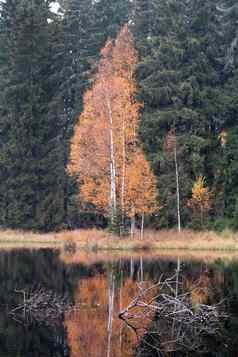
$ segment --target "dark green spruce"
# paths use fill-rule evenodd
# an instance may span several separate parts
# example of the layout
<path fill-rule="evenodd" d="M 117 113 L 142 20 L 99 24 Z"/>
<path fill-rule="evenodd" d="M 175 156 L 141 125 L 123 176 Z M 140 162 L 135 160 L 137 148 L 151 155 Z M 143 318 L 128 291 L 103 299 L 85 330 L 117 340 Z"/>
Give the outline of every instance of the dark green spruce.
<path fill-rule="evenodd" d="M 213 192 L 213 204 L 210 214 L 210 227 L 221 226 L 234 223 L 235 205 L 237 201 L 237 183 L 231 170 L 235 171 L 236 159 L 229 166 L 225 156 L 228 148 L 232 146 L 232 132 L 237 128 L 237 83 L 236 79 L 237 67 L 237 21 L 238 17 L 237 6 L 234 1 L 225 5 L 220 1 L 194 1 L 175 0 L 167 2 L 159 0 L 152 0 L 145 2 L 141 1 L 135 2 L 141 4 L 139 16 L 135 16 L 134 34 L 140 58 L 137 74 L 140 88 L 139 94 L 140 98 L 145 104 L 141 119 L 140 132 L 145 150 L 157 176 L 162 208 L 159 217 L 155 219 L 154 225 L 162 227 L 173 227 L 176 223 L 176 188 L 175 169 L 173 159 L 165 150 L 165 139 L 168 132 L 172 129 L 176 131 L 177 140 L 181 201 L 181 212 L 183 226 L 193 225 L 187 204 L 190 197 L 193 183 L 199 175 L 205 176 L 207 184 Z M 227 132 L 227 144 L 223 148 L 219 138 L 222 131 Z M 153 16 L 149 17 L 148 7 L 153 8 Z"/>
<path fill-rule="evenodd" d="M 60 145 L 60 131 L 61 127 L 60 118 L 54 114 L 48 115 L 48 105 L 54 93 L 54 89 L 50 85 L 48 78 L 52 59 L 51 54 L 51 36 L 49 28 L 50 18 L 49 4 L 43 0 L 26 1 L 22 0 L 13 1 L 7 0 L 1 7 L 1 36 L 3 43 L 4 62 L 1 67 L 1 137 L 0 160 L 0 220 L 2 225 L 7 227 L 51 230 L 56 228 L 62 221 L 63 217 L 62 185 L 63 155 Z"/>

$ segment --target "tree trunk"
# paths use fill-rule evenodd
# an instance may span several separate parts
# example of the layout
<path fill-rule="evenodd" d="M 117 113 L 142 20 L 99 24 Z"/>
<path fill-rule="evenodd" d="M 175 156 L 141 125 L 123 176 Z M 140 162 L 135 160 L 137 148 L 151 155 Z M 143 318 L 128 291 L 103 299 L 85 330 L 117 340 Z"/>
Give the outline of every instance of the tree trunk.
<path fill-rule="evenodd" d="M 144 277 L 143 262 L 143 258 L 141 255 L 140 260 L 140 281 L 143 282 L 144 281 Z"/>
<path fill-rule="evenodd" d="M 116 212 L 117 205 L 116 204 L 116 167 L 115 158 L 114 147 L 113 128 L 113 119 L 111 105 L 110 99 L 108 95 L 107 94 L 107 99 L 106 97 L 107 103 L 108 112 L 110 127 L 109 125 L 110 137 L 110 168 L 111 188 L 111 221 L 112 225 L 114 223 L 114 219 Z"/>
<path fill-rule="evenodd" d="M 122 311 L 123 305 L 123 292 L 122 294 L 123 290 L 123 273 L 122 264 L 121 264 L 122 262 L 120 258 L 120 286 L 119 301 L 119 305 L 120 311 Z M 122 336 L 123 328 L 123 324 L 121 324 L 120 327 L 120 350 L 122 350 Z"/>
<path fill-rule="evenodd" d="M 68 199 L 69 195 L 68 190 L 68 179 L 65 173 L 64 182 L 63 193 L 64 195 L 63 199 L 64 213 L 64 220 L 67 225 L 68 228 L 70 228 L 72 227 L 69 227 L 68 212 Z"/>
<path fill-rule="evenodd" d="M 133 209 L 133 214 L 131 218 L 131 238 L 133 239 L 135 231 L 135 214 Z"/>
<path fill-rule="evenodd" d="M 113 170 L 113 166 L 111 162 L 110 164 L 110 178 L 111 184 L 110 197 L 110 201 L 111 217 L 111 222 L 112 226 L 113 226 L 115 218 L 115 213 L 114 196 L 114 187 Z"/>
<path fill-rule="evenodd" d="M 175 163 L 176 179 L 176 187 L 177 205 L 177 216 L 178 228 L 178 232 L 181 232 L 181 224 L 180 207 L 180 196 L 179 179 L 178 165 L 177 160 L 177 150 L 176 145 L 175 143 L 174 156 Z"/>
<path fill-rule="evenodd" d="M 114 277 L 112 271 L 110 274 L 109 280 L 108 301 L 108 309 L 109 307 L 108 316 L 108 329 L 107 327 L 108 333 L 108 338 L 107 353 L 107 357 L 110 357 L 111 351 L 111 347 L 112 329 L 113 318 L 114 302 Z"/>
<path fill-rule="evenodd" d="M 121 223 L 123 231 L 124 231 L 124 215 L 125 195 L 125 184 L 126 166 L 126 147 L 125 130 L 125 122 L 123 117 L 123 165 L 122 169 L 121 194 Z"/>
<path fill-rule="evenodd" d="M 181 266 L 180 262 L 180 258 L 177 259 L 176 277 L 176 279 L 175 294 L 176 302 L 179 294 L 179 277 Z M 173 321 L 172 330 L 172 337 L 171 335 L 172 340 L 176 337 L 174 336 L 175 324 L 175 320 Z M 174 308 L 174 315 L 176 312 L 178 307 L 177 303 L 175 303 Z"/>
<path fill-rule="evenodd" d="M 141 232 L 140 237 L 142 241 L 144 237 L 144 214 L 143 212 L 141 219 Z"/>
<path fill-rule="evenodd" d="M 134 261 L 132 256 L 131 255 L 130 264 L 130 278 L 133 278 L 134 272 Z"/>

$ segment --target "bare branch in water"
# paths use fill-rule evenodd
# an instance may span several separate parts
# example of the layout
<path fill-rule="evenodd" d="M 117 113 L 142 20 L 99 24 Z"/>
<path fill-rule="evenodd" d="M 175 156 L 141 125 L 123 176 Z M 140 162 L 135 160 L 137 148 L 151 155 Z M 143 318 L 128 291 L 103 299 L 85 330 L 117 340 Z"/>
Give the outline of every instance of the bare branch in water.
<path fill-rule="evenodd" d="M 56 323 L 59 318 L 63 316 L 65 310 L 69 308 L 69 305 L 67 297 L 58 295 L 55 291 L 47 290 L 42 288 L 38 288 L 32 291 L 26 290 L 15 290 L 15 293 L 22 295 L 22 302 L 17 306 L 11 309 L 8 313 L 13 319 L 22 323 L 29 323 L 33 321 L 49 324 Z"/>
<path fill-rule="evenodd" d="M 167 279 L 160 278 L 158 283 L 148 288 L 142 283 L 138 285 L 138 294 L 131 302 L 128 306 L 119 313 L 119 317 L 134 331 L 138 334 L 138 330 L 144 330 L 143 343 L 153 349 L 162 356 L 165 352 L 182 351 L 193 351 L 206 352 L 207 345 L 204 341 L 219 335 L 221 331 L 223 322 L 229 317 L 224 313 L 223 302 L 213 305 L 199 304 L 193 305 L 192 294 L 199 286 L 200 282 L 198 282 L 188 291 L 184 292 L 184 285 L 181 277 L 177 268 L 176 274 Z M 146 321 L 146 327 L 142 326 Z"/>

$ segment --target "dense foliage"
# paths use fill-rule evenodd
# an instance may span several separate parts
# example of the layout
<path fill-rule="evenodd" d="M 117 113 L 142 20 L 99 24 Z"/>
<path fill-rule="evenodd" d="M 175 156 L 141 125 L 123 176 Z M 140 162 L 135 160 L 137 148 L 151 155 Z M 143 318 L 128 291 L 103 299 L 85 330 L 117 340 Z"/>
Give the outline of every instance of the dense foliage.
<path fill-rule="evenodd" d="M 66 169 L 68 163 L 70 142 L 75 124 L 83 108 L 83 94 L 91 85 L 94 79 L 100 52 L 109 37 L 114 39 L 122 25 L 128 23 L 132 33 L 139 58 L 136 74 L 138 86 L 138 100 L 144 102 L 140 123 L 139 132 L 147 158 L 151 164 L 158 181 L 161 209 L 158 216 L 147 218 L 147 224 L 156 227 L 171 227 L 177 224 L 175 161 L 166 147 L 166 137 L 172 129 L 176 136 L 182 226 L 200 227 L 200 220 L 194 219 L 194 213 L 188 204 L 192 197 L 192 189 L 198 177 L 204 177 L 204 184 L 210 192 L 210 204 L 202 224 L 219 229 L 229 226 L 238 228 L 238 147 L 237 142 L 238 128 L 237 124 L 238 112 L 238 6 L 235 0 L 224 1 L 218 0 L 136 0 L 77 0 L 59 1 L 61 10 L 56 14 L 51 11 L 52 0 L 8 0 L 1 1 L 0 34 L 0 201 L 0 224 L 5 227 L 51 230 L 62 228 L 105 223 L 104 219 L 98 214 L 88 214 L 81 211 L 77 203 L 78 188 L 73 177 L 68 176 Z"/>
<path fill-rule="evenodd" d="M 136 216 L 155 213 L 158 208 L 156 197 L 156 180 L 149 163 L 145 159 L 138 138 L 138 128 L 141 104 L 135 101 L 136 86 L 133 76 L 135 67 L 137 63 L 137 57 L 132 38 L 127 25 L 125 25 L 117 37 L 114 46 L 112 41 L 108 41 L 101 52 L 101 57 L 93 86 L 84 94 L 84 109 L 75 128 L 71 144 L 69 164 L 69 172 L 77 176 L 80 189 L 79 201 L 85 210 L 102 213 L 106 217 L 110 217 L 112 229 L 118 231 L 118 219 L 120 223 L 120 231 L 124 232 L 126 216 L 133 220 Z"/>

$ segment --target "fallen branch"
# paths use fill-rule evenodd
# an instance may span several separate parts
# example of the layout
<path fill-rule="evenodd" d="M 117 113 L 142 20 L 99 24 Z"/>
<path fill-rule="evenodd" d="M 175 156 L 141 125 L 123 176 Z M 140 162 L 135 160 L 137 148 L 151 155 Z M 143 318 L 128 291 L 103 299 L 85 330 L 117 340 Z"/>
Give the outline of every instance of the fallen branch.
<path fill-rule="evenodd" d="M 149 344 L 151 348 L 153 347 L 161 353 L 176 351 L 194 351 L 207 352 L 208 347 L 204 341 L 215 337 L 220 334 L 224 320 L 228 317 L 224 312 L 223 306 L 223 302 L 214 305 L 198 304 L 194 305 L 192 299 L 192 292 L 199 287 L 199 282 L 192 287 L 189 291 L 184 292 L 183 282 L 179 275 L 179 269 L 177 269 L 176 274 L 167 280 L 162 277 L 158 283 L 150 287 L 145 287 L 143 283 L 138 286 L 138 294 L 131 302 L 128 306 L 119 313 L 119 317 L 132 329 L 137 333 L 144 336 L 143 342 Z"/>
<path fill-rule="evenodd" d="M 21 303 L 13 308 L 8 312 L 9 316 L 10 316 L 16 320 L 26 323 L 34 321 L 50 324 L 55 323 L 63 315 L 65 311 L 69 306 L 68 300 L 66 296 L 61 296 L 53 291 L 40 288 L 38 288 L 33 291 L 21 290 L 15 290 L 15 293 L 22 295 L 22 303 Z"/>

